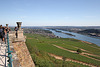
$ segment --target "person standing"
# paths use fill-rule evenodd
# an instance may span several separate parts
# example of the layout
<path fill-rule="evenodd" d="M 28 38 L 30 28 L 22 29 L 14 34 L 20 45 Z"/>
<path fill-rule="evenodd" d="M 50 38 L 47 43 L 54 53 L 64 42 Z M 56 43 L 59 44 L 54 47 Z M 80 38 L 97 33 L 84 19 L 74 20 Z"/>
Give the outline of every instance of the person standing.
<path fill-rule="evenodd" d="M 7 35 L 7 31 L 8 30 L 4 29 L 4 39 L 6 45 Z"/>
<path fill-rule="evenodd" d="M 5 39 L 5 35 L 6 31 L 5 26 L 1 29 L 3 29 L 2 34 L 2 40 L 4 43 Z"/>
<path fill-rule="evenodd" d="M 18 38 L 18 28 L 16 26 L 14 30 L 16 31 L 15 36 L 16 34 L 16 38 Z"/>
<path fill-rule="evenodd" d="M 3 33 L 2 25 L 0 25 L 0 38 L 2 38 L 2 31 Z"/>
<path fill-rule="evenodd" d="M 11 30 L 7 25 L 6 30 L 8 34 L 10 30 L 11 32 Z"/>

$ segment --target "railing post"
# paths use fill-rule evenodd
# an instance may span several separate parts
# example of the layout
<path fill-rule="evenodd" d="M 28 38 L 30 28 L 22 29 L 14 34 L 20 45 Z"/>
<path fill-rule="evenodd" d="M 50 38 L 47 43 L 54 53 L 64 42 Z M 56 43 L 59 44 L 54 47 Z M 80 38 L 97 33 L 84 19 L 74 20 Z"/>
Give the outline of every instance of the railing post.
<path fill-rule="evenodd" d="M 9 33 L 7 33 L 7 42 L 8 50 L 7 48 L 8 52 L 7 51 L 8 55 L 8 60 L 9 64 L 8 62 L 8 67 L 12 67 L 12 60 L 13 62 L 12 57 L 12 53 L 11 55 L 12 51 L 10 51 L 9 40 Z"/>

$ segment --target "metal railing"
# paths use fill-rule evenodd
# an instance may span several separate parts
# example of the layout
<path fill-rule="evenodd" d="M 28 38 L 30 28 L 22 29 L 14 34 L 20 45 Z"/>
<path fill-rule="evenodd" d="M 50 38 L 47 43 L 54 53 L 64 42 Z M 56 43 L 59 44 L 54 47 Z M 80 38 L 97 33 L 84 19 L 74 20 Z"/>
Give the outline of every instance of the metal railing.
<path fill-rule="evenodd" d="M 7 33 L 7 48 L 8 52 L 7 50 L 8 56 L 8 67 L 12 67 L 12 63 L 13 59 L 12 58 L 12 53 L 11 55 L 12 51 L 10 51 L 9 38 L 9 33 Z"/>

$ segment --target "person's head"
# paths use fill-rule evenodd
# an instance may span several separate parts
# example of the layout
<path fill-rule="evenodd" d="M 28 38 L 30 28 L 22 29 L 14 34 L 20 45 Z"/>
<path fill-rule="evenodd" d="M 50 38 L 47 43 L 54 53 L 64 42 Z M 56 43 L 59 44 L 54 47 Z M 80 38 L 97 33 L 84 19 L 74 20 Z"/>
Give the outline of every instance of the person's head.
<path fill-rule="evenodd" d="M 0 28 L 2 28 L 2 25 L 0 25 Z"/>

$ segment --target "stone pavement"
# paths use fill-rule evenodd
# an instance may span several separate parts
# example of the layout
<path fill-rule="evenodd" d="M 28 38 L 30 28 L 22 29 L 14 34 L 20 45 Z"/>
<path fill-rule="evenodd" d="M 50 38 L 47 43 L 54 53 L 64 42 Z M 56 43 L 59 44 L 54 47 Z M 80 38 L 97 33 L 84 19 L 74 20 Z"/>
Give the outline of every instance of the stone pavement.
<path fill-rule="evenodd" d="M 6 54 L 7 50 L 7 44 L 6 44 L 3 42 L 2 41 L 0 38 L 0 67 L 7 67 L 8 66 L 7 63 L 8 58 L 5 56 L 7 56 L 7 52 Z"/>

